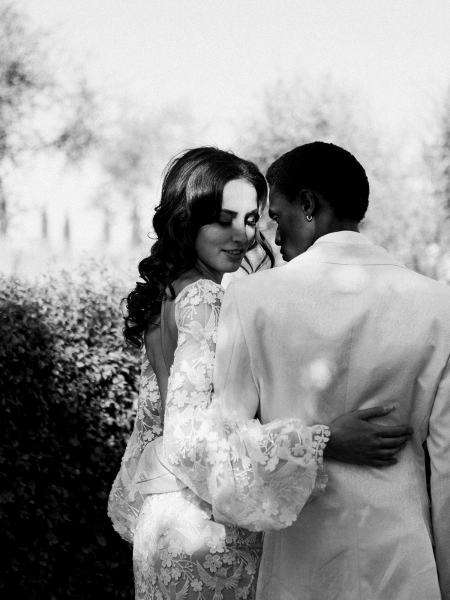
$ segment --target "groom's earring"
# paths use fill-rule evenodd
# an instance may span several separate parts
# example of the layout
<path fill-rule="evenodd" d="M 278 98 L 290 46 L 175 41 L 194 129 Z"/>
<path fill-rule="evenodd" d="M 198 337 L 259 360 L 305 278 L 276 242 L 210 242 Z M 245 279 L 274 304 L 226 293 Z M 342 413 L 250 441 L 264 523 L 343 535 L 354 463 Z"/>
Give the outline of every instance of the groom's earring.
<path fill-rule="evenodd" d="M 306 218 L 307 221 L 310 222 L 314 219 L 313 218 L 311 215 L 307 215 Z"/>

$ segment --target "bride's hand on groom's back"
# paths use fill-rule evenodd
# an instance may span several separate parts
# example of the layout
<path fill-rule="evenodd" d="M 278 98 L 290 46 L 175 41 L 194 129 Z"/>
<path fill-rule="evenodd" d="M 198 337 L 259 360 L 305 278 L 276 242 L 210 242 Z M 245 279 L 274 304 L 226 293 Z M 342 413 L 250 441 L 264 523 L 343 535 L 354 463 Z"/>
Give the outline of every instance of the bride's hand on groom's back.
<path fill-rule="evenodd" d="M 395 407 L 377 407 L 353 411 L 340 416 L 330 424 L 331 435 L 325 451 L 326 458 L 348 463 L 378 467 L 384 467 L 396 464 L 397 460 L 395 456 L 405 445 L 412 433 L 412 428 L 406 425 L 388 426 L 372 423 L 371 419 L 387 416 Z"/>

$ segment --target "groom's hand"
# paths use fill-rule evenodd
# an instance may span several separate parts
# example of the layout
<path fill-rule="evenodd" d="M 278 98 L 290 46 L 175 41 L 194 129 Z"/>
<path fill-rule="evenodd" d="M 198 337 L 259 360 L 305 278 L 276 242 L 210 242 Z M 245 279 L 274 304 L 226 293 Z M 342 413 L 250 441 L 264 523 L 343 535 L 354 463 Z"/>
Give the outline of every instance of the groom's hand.
<path fill-rule="evenodd" d="M 354 464 L 381 467 L 393 465 L 397 462 L 395 455 L 403 448 L 413 432 L 412 428 L 408 426 L 387 426 L 371 423 L 370 420 L 388 415 L 395 407 L 376 407 L 367 409 L 353 411 L 337 418 L 330 425 L 331 435 L 325 450 L 325 457 L 331 459 Z"/>

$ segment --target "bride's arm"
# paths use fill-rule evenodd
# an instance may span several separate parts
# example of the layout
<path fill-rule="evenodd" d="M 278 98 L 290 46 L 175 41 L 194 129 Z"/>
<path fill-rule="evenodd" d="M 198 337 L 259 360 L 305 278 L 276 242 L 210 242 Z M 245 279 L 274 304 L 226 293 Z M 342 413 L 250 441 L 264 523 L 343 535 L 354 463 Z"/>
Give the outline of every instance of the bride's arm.
<path fill-rule="evenodd" d="M 166 458 L 175 474 L 200 496 L 212 505 L 216 519 L 237 524 L 252 530 L 280 529 L 292 523 L 316 486 L 324 448 L 329 434 L 327 426 L 305 427 L 298 419 L 284 419 L 263 426 L 257 421 L 241 417 L 224 409 L 219 399 L 212 396 L 212 386 L 217 327 L 222 297 L 221 287 L 201 279 L 180 295 L 176 304 L 176 319 L 179 332 L 178 343 L 169 380 L 164 423 L 164 445 Z M 243 387 L 240 393 L 242 401 L 248 390 Z"/>

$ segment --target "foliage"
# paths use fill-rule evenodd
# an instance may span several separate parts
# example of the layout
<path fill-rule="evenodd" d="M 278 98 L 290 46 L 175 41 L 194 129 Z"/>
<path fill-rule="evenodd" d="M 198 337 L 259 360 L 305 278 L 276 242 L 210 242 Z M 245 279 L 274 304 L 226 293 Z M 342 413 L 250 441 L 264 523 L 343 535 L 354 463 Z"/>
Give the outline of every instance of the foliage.
<path fill-rule="evenodd" d="M 118 468 L 132 421 L 133 404 L 136 399 L 139 357 L 124 348 L 122 340 L 122 320 L 119 305 L 125 291 L 107 274 L 86 269 L 78 276 L 65 274 L 58 280 L 50 277 L 43 283 L 34 285 L 11 279 L 2 279 L 0 286 L 0 379 L 3 432 L 3 452 L 1 458 L 1 528 L 4 538 L 3 579 L 0 589 L 1 597 L 68 599 L 132 598 L 131 551 L 113 531 L 106 514 L 107 495 Z"/>
<path fill-rule="evenodd" d="M 24 20 L 15 10 L 10 2 L 0 0 L 0 233 L 6 234 L 8 228 L 9 216 L 5 178 L 7 172 L 27 144 L 27 138 L 21 126 L 26 119 L 30 117 L 30 112 L 34 109 L 36 98 L 47 85 L 42 70 L 38 68 L 39 60 L 39 48 L 35 37 L 26 33 Z"/>
<path fill-rule="evenodd" d="M 22 132 L 10 125 L 26 118 L 34 107 L 38 94 L 48 86 L 49 82 L 44 71 L 40 68 L 39 64 L 42 59 L 40 47 L 36 36 L 27 32 L 25 19 L 13 8 L 11 3 L 0 0 L 0 138 L 1 142 L 0 151 L 0 161 L 7 157 L 14 159 L 25 143 Z"/>
<path fill-rule="evenodd" d="M 348 90 L 341 89 L 331 78 L 327 77 L 317 81 L 294 78 L 290 80 L 278 80 L 267 86 L 262 94 L 260 105 L 255 110 L 245 129 L 245 135 L 240 135 L 244 141 L 241 151 L 248 157 L 256 162 L 264 171 L 280 155 L 298 145 L 316 140 L 331 141 L 337 143 L 338 138 L 342 147 L 355 147 L 361 135 L 361 124 L 357 116 L 360 112 L 356 95 L 351 96 Z M 377 140 L 366 133 L 367 141 L 373 145 Z"/>
<path fill-rule="evenodd" d="M 131 233 L 130 240 L 132 245 L 137 245 L 144 233 L 142 229 L 142 214 L 149 211 L 150 197 L 156 198 L 164 166 L 171 157 L 193 143 L 194 131 L 192 116 L 186 107 L 173 105 L 153 114 L 140 110 L 128 104 L 124 107 L 119 106 L 116 115 L 98 149 L 98 157 L 101 174 L 101 182 L 94 199 L 94 205 L 101 211 L 103 219 L 103 241 L 107 246 L 110 242 L 110 233 L 116 213 L 120 214 L 121 222 L 128 221 L 131 225 Z M 124 219 L 123 208 L 125 208 L 127 215 Z"/>
<path fill-rule="evenodd" d="M 66 158 L 69 163 L 79 163 L 84 156 L 99 140 L 97 98 L 84 78 L 73 79 L 69 85 L 56 78 L 52 60 L 55 50 L 44 46 L 46 35 L 33 29 L 25 16 L 11 0 L 0 0 L 0 233 L 6 235 L 13 210 L 10 205 L 12 196 L 7 187 L 8 177 L 24 157 L 31 154 L 35 161 L 37 152 L 55 150 Z"/>
<path fill-rule="evenodd" d="M 425 146 L 425 162 L 424 177 L 428 183 L 426 192 L 435 199 L 436 208 L 435 223 L 435 238 L 434 251 L 437 260 L 438 276 L 450 282 L 450 87 L 437 111 L 435 127 L 432 131 L 432 141 Z"/>
<path fill-rule="evenodd" d="M 73 80 L 71 88 L 60 88 L 58 96 L 58 106 L 59 118 L 58 129 L 50 141 L 49 145 L 64 156 L 69 165 L 78 166 L 89 154 L 92 150 L 96 149 L 101 145 L 106 125 L 105 119 L 101 114 L 101 103 L 98 95 L 89 84 L 86 78 L 82 76 Z"/>
<path fill-rule="evenodd" d="M 434 148 L 437 165 L 437 184 L 438 190 L 442 197 L 445 206 L 450 210 L 450 87 L 445 96 L 444 101 L 438 115 L 438 131 L 436 143 Z"/>

